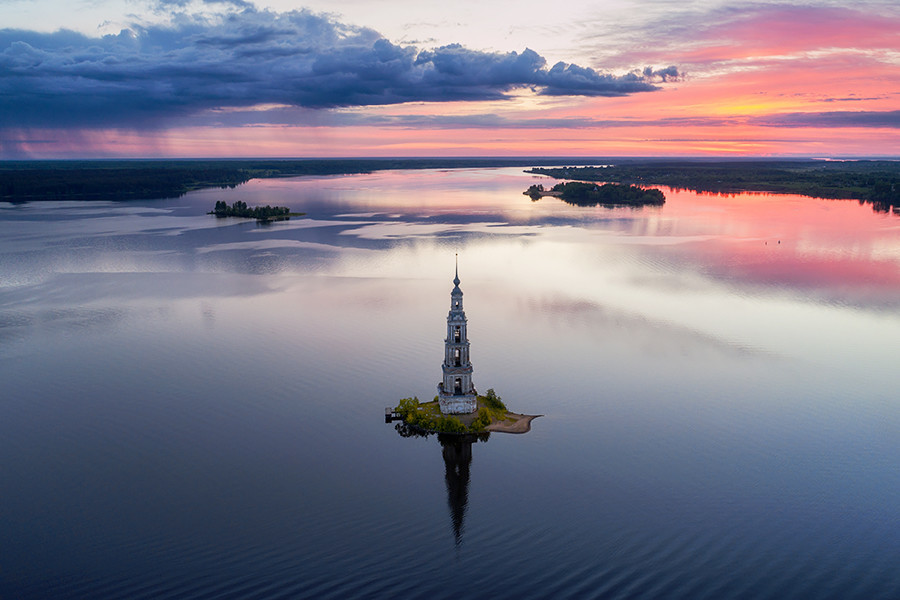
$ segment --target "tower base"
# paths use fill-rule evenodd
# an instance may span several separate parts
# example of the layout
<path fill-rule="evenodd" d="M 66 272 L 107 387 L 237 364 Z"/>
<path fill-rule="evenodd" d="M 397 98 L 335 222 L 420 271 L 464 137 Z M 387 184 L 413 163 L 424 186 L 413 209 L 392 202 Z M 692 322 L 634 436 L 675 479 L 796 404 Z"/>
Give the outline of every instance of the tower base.
<path fill-rule="evenodd" d="M 476 412 L 477 408 L 477 397 L 475 393 L 460 395 L 447 395 L 443 393 L 443 388 L 442 384 L 438 384 L 438 397 L 440 410 L 442 414 L 468 414 Z"/>

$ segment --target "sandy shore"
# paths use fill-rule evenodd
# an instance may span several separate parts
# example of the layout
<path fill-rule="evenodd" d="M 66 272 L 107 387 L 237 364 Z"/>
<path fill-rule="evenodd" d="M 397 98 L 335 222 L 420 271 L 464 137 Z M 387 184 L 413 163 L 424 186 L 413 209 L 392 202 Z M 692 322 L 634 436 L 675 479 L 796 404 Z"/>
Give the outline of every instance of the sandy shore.
<path fill-rule="evenodd" d="M 497 423 L 493 423 L 485 428 L 485 431 L 492 432 L 509 433 L 520 434 L 530 431 L 530 425 L 532 420 L 543 415 L 526 415 L 509 412 L 507 414 L 507 420 Z M 510 418 L 515 420 L 510 422 Z"/>

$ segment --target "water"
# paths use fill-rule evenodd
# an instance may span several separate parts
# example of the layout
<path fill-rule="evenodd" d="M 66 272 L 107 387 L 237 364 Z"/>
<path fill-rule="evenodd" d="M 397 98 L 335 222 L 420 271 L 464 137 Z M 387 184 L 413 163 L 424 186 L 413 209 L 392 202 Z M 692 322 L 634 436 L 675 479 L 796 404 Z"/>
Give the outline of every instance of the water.
<path fill-rule="evenodd" d="M 667 190 L 667 205 L 644 210 L 571 207 L 550 197 L 534 203 L 520 193 L 535 180 L 517 169 L 387 172 L 361 176 L 254 181 L 235 189 L 196 192 L 174 201 L 0 205 L 0 598 L 186 598 L 317 597 L 900 598 L 900 448 L 896 353 L 900 332 L 900 219 L 853 203 L 777 195 L 713 196 Z M 438 383 L 455 252 L 459 258 L 477 388 L 493 387 L 513 410 L 540 415 L 527 435 L 494 434 L 475 442 L 404 436 L 382 420 L 383 408 L 408 395 L 430 400 Z M 309 216 L 271 225 L 207 216 L 217 199 L 288 206 Z"/>

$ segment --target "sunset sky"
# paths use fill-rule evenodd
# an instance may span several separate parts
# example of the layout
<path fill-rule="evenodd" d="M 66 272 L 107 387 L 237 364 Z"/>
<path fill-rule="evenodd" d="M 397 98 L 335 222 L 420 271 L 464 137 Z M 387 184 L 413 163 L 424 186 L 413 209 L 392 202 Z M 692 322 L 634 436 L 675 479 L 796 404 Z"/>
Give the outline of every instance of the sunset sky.
<path fill-rule="evenodd" d="M 0 0 L 0 158 L 307 156 L 743 156 L 900 156 L 900 4 L 896 0 L 787 3 L 706 0 L 518 1 L 310 0 L 306 2 L 225 0 Z"/>

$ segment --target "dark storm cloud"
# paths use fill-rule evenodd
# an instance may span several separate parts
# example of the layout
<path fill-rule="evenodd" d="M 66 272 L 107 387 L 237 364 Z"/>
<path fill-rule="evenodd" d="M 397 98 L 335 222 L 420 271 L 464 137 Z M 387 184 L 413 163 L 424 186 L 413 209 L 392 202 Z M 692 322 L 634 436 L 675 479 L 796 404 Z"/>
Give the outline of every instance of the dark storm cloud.
<path fill-rule="evenodd" d="M 544 58 L 533 51 L 498 53 L 481 52 L 454 45 L 427 50 L 393 44 L 371 29 L 349 26 L 307 11 L 279 13 L 246 8 L 213 20 L 180 13 L 170 26 L 148 26 L 97 39 L 66 30 L 52 33 L 0 29 L 0 127 L 152 127 L 214 108 L 237 108 L 269 104 L 309 108 L 384 105 L 414 101 L 491 100 L 504 99 L 512 91 L 525 87 L 546 95 L 619 96 L 658 89 L 656 83 L 678 76 L 676 68 L 636 71 L 620 77 L 561 62 L 548 69 Z M 180 5 L 182 0 L 161 0 L 162 4 Z M 242 0 L 228 0 L 226 4 L 246 6 Z"/>
<path fill-rule="evenodd" d="M 793 113 L 760 117 L 753 119 L 753 124 L 766 126 L 781 127 L 814 127 L 847 128 L 859 127 L 868 128 L 900 128 L 900 110 L 893 111 L 836 111 L 813 113 Z"/>

